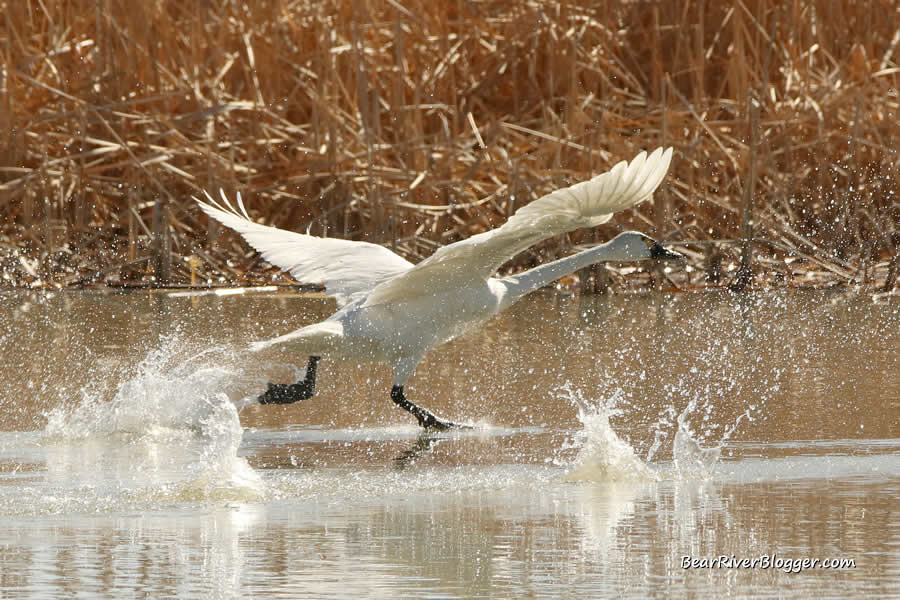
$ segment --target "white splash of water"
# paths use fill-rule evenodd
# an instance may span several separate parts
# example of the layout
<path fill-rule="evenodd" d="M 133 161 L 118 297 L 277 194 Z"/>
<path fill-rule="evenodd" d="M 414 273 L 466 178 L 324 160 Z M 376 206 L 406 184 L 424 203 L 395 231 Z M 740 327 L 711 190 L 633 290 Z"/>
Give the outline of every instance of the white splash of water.
<path fill-rule="evenodd" d="M 677 427 L 674 440 L 673 453 L 673 462 L 677 473 L 685 478 L 691 477 L 705 479 L 710 477 L 713 473 L 714 469 L 720 458 L 723 441 L 716 445 L 708 448 L 703 448 L 697 436 L 692 430 L 687 419 L 696 409 L 697 401 L 692 398 L 687 407 L 677 417 Z"/>
<path fill-rule="evenodd" d="M 674 407 L 667 407 L 666 415 L 677 415 L 674 420 L 663 416 L 655 425 L 654 440 L 645 461 L 640 458 L 631 444 L 616 433 L 609 420 L 624 413 L 618 406 L 625 396 L 620 390 L 607 400 L 587 400 L 582 392 L 567 383 L 560 390 L 561 396 L 577 407 L 579 420 L 583 426 L 567 448 L 578 448 L 578 453 L 564 479 L 572 481 L 643 482 L 671 478 L 681 480 L 709 479 L 714 476 L 724 446 L 744 418 L 752 420 L 751 409 L 740 415 L 713 445 L 706 447 L 706 441 L 691 428 L 689 418 L 697 412 L 698 400 L 692 399 L 682 412 L 676 413 Z M 666 424 L 675 428 L 673 447 L 673 469 L 662 468 L 649 462 L 667 435 L 662 429 Z"/>
<path fill-rule="evenodd" d="M 185 343 L 176 336 L 166 340 L 144 358 L 118 387 L 113 398 L 107 401 L 90 389 L 82 390 L 82 402 L 50 411 L 43 435 L 43 446 L 65 447 L 66 451 L 53 453 L 60 456 L 81 453 L 81 461 L 93 459 L 103 464 L 103 471 L 129 475 L 119 477 L 130 496 L 144 488 L 156 493 L 160 490 L 172 500 L 255 498 L 264 496 L 264 486 L 260 477 L 238 453 L 243 431 L 238 416 L 238 409 L 225 392 L 241 375 L 226 366 L 230 361 L 226 350 L 215 348 L 184 358 Z"/>
<path fill-rule="evenodd" d="M 569 384 L 565 384 L 560 390 L 562 397 L 573 403 L 578 408 L 578 417 L 583 426 L 582 430 L 576 433 L 574 445 L 579 451 L 564 479 L 571 481 L 609 481 L 626 482 L 653 481 L 658 478 L 656 471 L 638 457 L 631 445 L 616 434 L 609 421 L 609 419 L 622 413 L 616 406 L 620 399 L 616 396 L 604 401 L 587 400 L 580 390 L 573 389 Z"/>
<path fill-rule="evenodd" d="M 677 429 L 675 434 L 673 452 L 673 461 L 677 474 L 682 478 L 691 478 L 708 479 L 714 475 L 715 469 L 720 460 L 723 447 L 745 417 L 752 421 L 751 408 L 739 415 L 731 427 L 727 428 L 722 436 L 714 445 L 704 448 L 699 437 L 692 429 L 687 418 L 696 411 L 697 403 L 696 399 L 692 399 L 687 406 L 677 417 Z"/>

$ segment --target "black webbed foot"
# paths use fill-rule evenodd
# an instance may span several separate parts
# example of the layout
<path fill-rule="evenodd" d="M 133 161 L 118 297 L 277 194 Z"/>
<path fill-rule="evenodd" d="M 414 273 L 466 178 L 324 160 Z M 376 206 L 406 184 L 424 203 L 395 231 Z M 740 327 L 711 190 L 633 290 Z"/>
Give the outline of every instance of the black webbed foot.
<path fill-rule="evenodd" d="M 310 398 L 313 394 L 313 390 L 303 382 L 293 384 L 283 384 L 269 383 L 266 392 L 259 396 L 258 400 L 260 404 L 288 404 L 293 403 Z"/>
<path fill-rule="evenodd" d="M 421 426 L 427 430 L 444 431 L 454 429 L 472 429 L 472 427 L 468 425 L 458 423 L 443 419 L 435 415 L 426 409 L 420 409 L 424 413 L 424 417 L 421 417 L 417 414 L 416 416 Z"/>
<path fill-rule="evenodd" d="M 427 430 L 444 431 L 452 429 L 471 429 L 471 426 L 460 424 L 440 418 L 426 408 L 417 405 L 408 400 L 402 386 L 396 385 L 392 388 L 391 397 L 395 404 L 411 413 L 417 420 L 420 426 Z"/>
<path fill-rule="evenodd" d="M 266 392 L 259 396 L 258 400 L 260 404 L 289 404 L 310 398 L 314 394 L 316 382 L 316 376 L 317 364 L 320 358 L 315 356 L 309 358 L 304 379 L 294 384 L 281 384 L 269 383 Z"/>

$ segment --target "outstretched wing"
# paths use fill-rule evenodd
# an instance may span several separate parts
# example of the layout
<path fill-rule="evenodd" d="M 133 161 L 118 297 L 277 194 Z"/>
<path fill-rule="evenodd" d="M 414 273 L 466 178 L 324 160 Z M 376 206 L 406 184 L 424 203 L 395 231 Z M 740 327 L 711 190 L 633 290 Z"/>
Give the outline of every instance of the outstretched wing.
<path fill-rule="evenodd" d="M 259 224 L 252 221 L 244 208 L 240 192 L 237 196 L 237 207 L 231 204 L 220 189 L 221 201 L 217 201 L 204 191 L 207 202 L 194 198 L 204 212 L 209 216 L 237 232 L 270 263 L 288 271 L 299 281 L 306 283 L 321 283 L 326 287 L 326 294 L 335 297 L 339 305 L 344 305 L 359 295 L 367 293 L 381 283 L 409 270 L 414 265 L 385 247 L 370 243 L 311 236 Z"/>
<path fill-rule="evenodd" d="M 597 226 L 608 221 L 614 213 L 631 207 L 649 198 L 662 181 L 671 162 L 672 150 L 659 148 L 649 155 L 642 152 L 630 162 L 620 162 L 609 171 L 588 180 L 548 194 L 517 210 L 504 225 L 496 229 L 482 233 L 441 248 L 401 276 L 379 285 L 367 298 L 366 306 L 427 293 L 436 290 L 456 287 L 474 279 L 485 279 L 493 275 L 504 262 L 541 240 L 580 228 Z"/>

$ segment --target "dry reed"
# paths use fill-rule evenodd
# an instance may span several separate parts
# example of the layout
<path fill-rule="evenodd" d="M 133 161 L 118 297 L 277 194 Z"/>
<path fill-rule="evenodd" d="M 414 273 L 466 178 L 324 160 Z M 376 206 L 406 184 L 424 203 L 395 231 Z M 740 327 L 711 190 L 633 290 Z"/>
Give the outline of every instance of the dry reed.
<path fill-rule="evenodd" d="M 691 255 L 692 267 L 663 275 L 680 287 L 732 284 L 739 270 L 750 285 L 852 282 L 872 288 L 893 286 L 897 274 L 900 169 L 900 32 L 897 0 L 843 1 L 830 0 L 690 2 L 462 1 L 382 0 L 147 2 L 116 0 L 5 1 L 0 19 L 0 286 L 164 283 L 273 281 L 281 278 L 232 234 L 203 218 L 188 198 L 202 188 L 242 192 L 257 220 L 280 227 L 383 243 L 416 262 L 439 246 L 495 226 L 521 205 L 556 187 L 586 178 L 643 149 L 666 143 L 678 151 L 661 199 L 618 217 L 615 224 L 549 241 L 509 265 L 517 269 L 628 227 L 652 231 Z M 759 125 L 754 137 L 748 108 L 751 98 L 759 105 Z M 741 248 L 753 244 L 754 262 L 739 269 Z M 633 269 L 612 269 L 614 284 Z"/>

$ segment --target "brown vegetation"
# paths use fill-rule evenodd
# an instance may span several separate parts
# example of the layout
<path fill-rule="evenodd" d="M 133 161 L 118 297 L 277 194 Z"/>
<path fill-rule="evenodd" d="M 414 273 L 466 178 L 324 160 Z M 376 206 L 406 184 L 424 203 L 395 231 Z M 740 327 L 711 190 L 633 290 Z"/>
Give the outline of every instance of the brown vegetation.
<path fill-rule="evenodd" d="M 279 276 L 233 235 L 206 221 L 188 198 L 202 188 L 242 192 L 252 216 L 279 227 L 385 243 L 415 262 L 441 245 L 500 224 L 515 208 L 556 187 L 588 177 L 641 150 L 665 144 L 677 148 L 673 169 L 656 200 L 615 219 L 613 225 L 551 241 L 511 265 L 516 268 L 611 234 L 619 227 L 634 227 L 680 245 L 694 260 L 696 268 L 670 275 L 680 287 L 698 284 L 821 283 L 828 280 L 891 288 L 897 271 L 900 173 L 900 25 L 896 0 L 605 1 L 601 2 L 375 0 L 144 2 L 120 0 L 5 0 L 0 24 L 0 286 L 55 286 L 107 282 L 267 281 Z M 740 264 L 741 238 L 757 256 Z M 728 273 L 739 264 L 748 265 L 739 278 Z"/>

